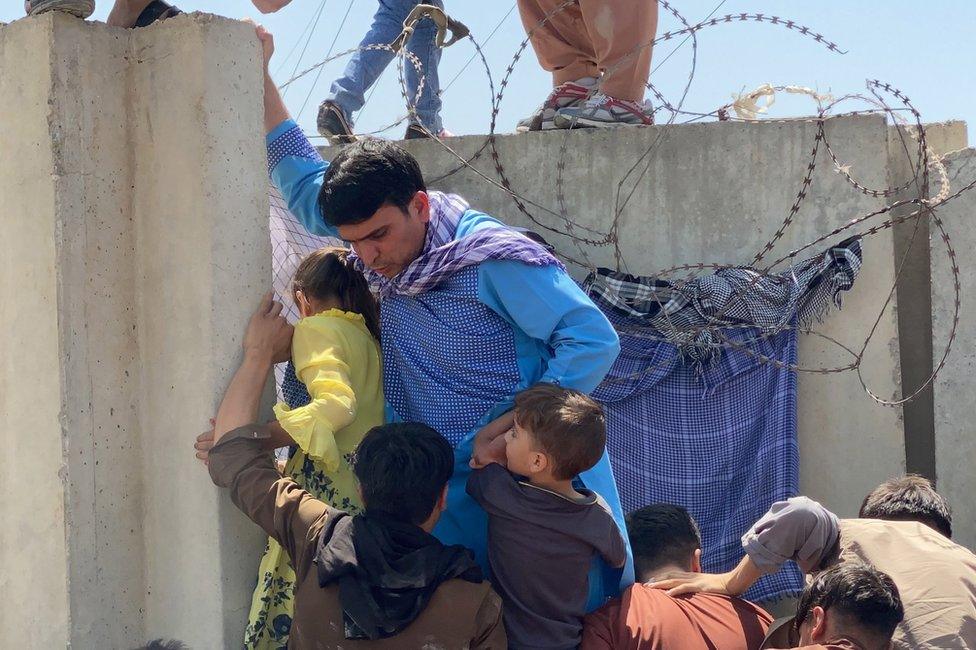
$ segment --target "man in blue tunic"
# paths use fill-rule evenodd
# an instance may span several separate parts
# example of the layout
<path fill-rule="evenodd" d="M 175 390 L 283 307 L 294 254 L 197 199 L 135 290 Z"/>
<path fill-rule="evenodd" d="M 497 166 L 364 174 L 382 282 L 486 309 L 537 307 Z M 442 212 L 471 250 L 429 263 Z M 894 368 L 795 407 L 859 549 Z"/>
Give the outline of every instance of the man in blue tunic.
<path fill-rule="evenodd" d="M 384 385 L 389 420 L 421 421 L 443 434 L 455 449 L 456 467 L 448 494 L 448 508 L 434 532 L 444 543 L 463 543 L 486 564 L 486 515 L 465 491 L 476 431 L 510 411 L 515 394 L 538 382 L 548 382 L 590 393 L 604 377 L 619 352 L 618 337 L 606 318 L 569 276 L 562 264 L 540 245 L 488 215 L 470 208 L 460 197 L 427 190 L 416 160 L 400 147 L 386 141 L 370 140 L 348 146 L 330 163 L 323 161 L 288 114 L 266 67 L 274 47 L 270 35 L 258 28 L 265 54 L 265 120 L 270 175 L 292 211 L 310 233 L 341 238 L 352 246 L 364 274 L 380 295 Z M 606 452 L 599 464 L 579 477 L 586 487 L 600 494 L 610 505 L 623 531 L 623 515 Z M 622 572 L 595 566 L 590 579 L 591 605 L 634 581 L 631 561 Z"/>

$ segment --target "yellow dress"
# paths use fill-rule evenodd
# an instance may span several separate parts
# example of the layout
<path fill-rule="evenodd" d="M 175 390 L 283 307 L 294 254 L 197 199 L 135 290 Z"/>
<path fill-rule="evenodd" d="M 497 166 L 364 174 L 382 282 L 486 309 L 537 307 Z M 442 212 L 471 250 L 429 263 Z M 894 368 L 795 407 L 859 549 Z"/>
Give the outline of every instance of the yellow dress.
<path fill-rule="evenodd" d="M 296 375 L 306 386 L 311 397 L 310 404 L 292 409 L 281 402 L 273 408 L 278 422 L 294 439 L 298 447 L 283 471 L 317 498 L 345 511 L 356 512 L 361 505 L 350 463 L 352 454 L 366 433 L 373 427 L 383 423 L 384 411 L 380 347 L 368 330 L 361 315 L 336 309 L 331 309 L 301 320 L 295 326 L 292 354 Z M 245 649 L 286 649 L 293 608 L 295 574 L 289 557 L 276 541 L 269 539 L 259 570 L 244 641 Z"/>

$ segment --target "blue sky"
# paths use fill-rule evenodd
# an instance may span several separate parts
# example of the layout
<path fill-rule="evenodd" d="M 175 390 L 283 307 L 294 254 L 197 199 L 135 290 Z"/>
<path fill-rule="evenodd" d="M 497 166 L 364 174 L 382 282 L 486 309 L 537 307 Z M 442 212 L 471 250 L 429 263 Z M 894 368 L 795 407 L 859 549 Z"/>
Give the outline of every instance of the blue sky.
<path fill-rule="evenodd" d="M 838 95 L 863 91 L 866 78 L 879 78 L 903 90 L 929 122 L 961 118 L 969 123 L 970 143 L 976 142 L 976 81 L 968 67 L 976 57 L 976 42 L 972 30 L 976 23 L 976 4 L 967 0 L 940 0 L 928 3 L 903 0 L 867 1 L 725 0 L 714 15 L 746 12 L 780 16 L 810 27 L 849 52 L 843 56 L 830 52 L 811 39 L 774 25 L 736 22 L 699 31 L 698 68 L 685 107 L 705 113 L 730 100 L 731 94 L 766 83 L 806 85 Z M 365 32 L 377 4 L 372 0 L 296 0 L 277 14 L 262 16 L 248 0 L 179 0 L 182 8 L 216 13 L 232 17 L 251 17 L 264 23 L 276 36 L 277 52 L 272 67 L 279 82 L 325 58 L 330 46 L 336 53 L 355 46 Z M 483 46 L 497 84 L 525 35 L 512 0 L 446 0 L 447 9 L 470 27 Z M 491 100 L 482 64 L 475 59 L 443 94 L 445 126 L 457 134 L 484 133 L 488 126 Z M 549 76 L 538 67 L 530 48 L 517 66 L 501 107 L 498 131 L 509 131 L 543 99 L 549 87 Z M 691 43 L 677 39 L 657 46 L 652 81 L 672 102 L 678 99 L 687 80 L 691 62 Z M 287 90 L 286 103 L 307 132 L 314 133 L 316 105 L 326 95 L 330 81 L 341 73 L 345 58 L 325 65 L 316 85 L 314 71 Z M 391 65 L 357 119 L 356 131 L 372 131 L 404 114 L 395 66 Z M 444 52 L 440 75 L 444 86 L 460 72 L 475 50 L 463 41 Z M 771 113 L 774 118 L 810 114 L 813 105 L 804 100 L 780 95 Z M 714 11 L 720 0 L 675 3 L 690 22 L 700 20 Z M 0 21 L 11 21 L 22 15 L 15 0 L 0 10 Z M 324 1 L 324 8 L 311 40 L 299 39 Z M 680 28 L 676 20 L 662 10 L 659 33 Z M 108 0 L 100 0 L 94 19 L 104 19 L 110 8 Z M 387 133 L 400 138 L 402 125 Z"/>

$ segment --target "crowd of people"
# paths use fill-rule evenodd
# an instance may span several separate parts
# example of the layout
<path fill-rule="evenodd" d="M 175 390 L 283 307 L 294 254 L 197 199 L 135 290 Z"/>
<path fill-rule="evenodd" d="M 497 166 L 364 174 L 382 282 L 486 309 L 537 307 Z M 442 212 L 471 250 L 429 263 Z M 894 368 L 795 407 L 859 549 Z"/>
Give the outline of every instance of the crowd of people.
<path fill-rule="evenodd" d="M 394 142 L 354 138 L 352 115 L 393 54 L 361 49 L 320 108 L 319 129 L 346 147 L 326 163 L 290 117 L 267 68 L 274 50 L 272 35 L 257 27 L 264 55 L 267 152 L 271 179 L 309 233 L 343 239 L 350 248 L 324 248 L 303 259 L 291 286 L 301 319 L 292 327 L 282 315 L 282 305 L 266 294 L 243 334 L 243 354 L 209 430 L 197 437 L 195 448 L 215 484 L 228 490 L 235 505 L 270 537 L 261 562 L 244 641 L 245 648 L 741 649 L 790 648 L 849 650 L 976 648 L 976 555 L 952 541 L 951 510 L 929 481 L 913 475 L 891 479 L 866 496 L 858 519 L 842 519 L 805 496 L 778 502 L 742 536 L 742 561 L 726 574 L 703 574 L 699 526 L 682 506 L 661 502 L 623 513 L 606 450 L 606 420 L 600 404 L 587 395 L 602 381 L 620 349 L 615 329 L 545 244 L 472 207 L 463 198 L 428 189 L 417 161 Z M 520 0 L 518 6 L 541 64 L 553 74 L 553 90 L 538 111 L 518 126 L 523 129 L 649 124 L 652 114 L 642 101 L 657 16 L 657 2 Z M 793 615 L 777 622 L 761 605 L 742 599 L 751 584 L 791 560 L 810 576 Z M 427 85 L 414 113 L 418 133 L 443 137 L 432 31 L 417 28 L 406 45 L 426 66 Z M 117 0 L 112 21 L 126 27 L 146 24 L 179 12 L 160 0 Z M 395 38 L 414 3 L 383 0 L 364 45 Z M 289 362 L 292 386 L 269 422 L 258 422 L 261 399 L 275 363 Z M 29 0 L 27 11 L 91 12 L 92 0 Z M 277 10 L 288 0 L 254 0 L 261 10 Z M 290 448 L 285 468 L 279 468 L 272 450 Z"/>

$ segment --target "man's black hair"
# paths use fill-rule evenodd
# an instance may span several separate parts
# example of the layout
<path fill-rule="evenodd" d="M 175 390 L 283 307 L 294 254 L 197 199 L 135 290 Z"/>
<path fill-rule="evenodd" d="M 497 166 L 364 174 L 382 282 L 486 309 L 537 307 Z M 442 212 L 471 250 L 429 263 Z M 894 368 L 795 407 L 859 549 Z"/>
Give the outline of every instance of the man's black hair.
<path fill-rule="evenodd" d="M 855 634 L 854 626 L 882 642 L 889 641 L 895 629 L 904 618 L 904 611 L 897 586 L 888 575 L 868 565 L 857 562 L 847 562 L 832 567 L 818 574 L 804 590 L 799 600 L 794 625 L 798 631 L 814 607 L 819 605 L 833 617 L 840 615 L 839 625 L 849 627 L 839 633 Z"/>
<path fill-rule="evenodd" d="M 876 519 L 900 521 L 914 521 L 927 525 L 950 539 L 952 535 L 952 515 L 950 507 L 946 499 L 936 491 L 935 487 L 929 479 L 915 474 L 909 474 L 904 476 L 889 479 L 880 485 L 865 497 L 859 512 L 859 517 Z"/>
<path fill-rule="evenodd" d="M 667 503 L 658 503 L 643 507 L 628 514 L 626 518 L 626 525 L 634 559 L 638 579 L 668 565 L 688 567 L 695 551 L 701 547 L 701 538 L 697 524 L 685 508 Z"/>
<path fill-rule="evenodd" d="M 189 650 L 189 646 L 177 640 L 166 640 L 161 638 L 150 641 L 146 645 L 136 649 L 137 650 Z"/>
<path fill-rule="evenodd" d="M 353 471 L 359 483 L 365 507 L 369 510 L 380 511 L 391 517 L 417 525 L 423 523 L 431 514 L 454 470 L 454 453 L 449 443 L 433 429 L 421 423 L 393 423 L 375 427 L 368 432 L 359 445 L 355 455 Z"/>
<path fill-rule="evenodd" d="M 325 174 L 323 184 L 318 197 L 319 208 L 325 221 L 333 227 L 360 223 L 372 217 L 378 209 L 385 205 L 390 204 L 406 210 L 411 200 L 418 191 L 427 191 L 419 165 L 414 157 L 397 145 L 381 139 L 367 138 L 346 146 L 332 161 Z"/>

